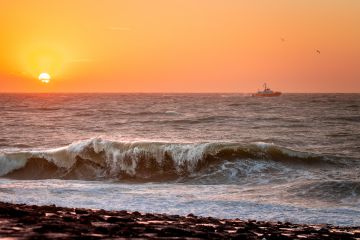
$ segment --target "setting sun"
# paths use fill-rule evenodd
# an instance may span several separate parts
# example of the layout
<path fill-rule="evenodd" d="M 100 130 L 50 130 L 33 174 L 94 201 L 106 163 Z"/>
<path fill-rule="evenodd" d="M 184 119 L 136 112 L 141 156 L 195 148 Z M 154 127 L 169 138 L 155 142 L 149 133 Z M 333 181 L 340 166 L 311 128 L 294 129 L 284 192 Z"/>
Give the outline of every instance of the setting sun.
<path fill-rule="evenodd" d="M 51 76 L 47 73 L 41 73 L 38 78 L 41 82 L 45 83 L 49 83 L 51 79 Z"/>

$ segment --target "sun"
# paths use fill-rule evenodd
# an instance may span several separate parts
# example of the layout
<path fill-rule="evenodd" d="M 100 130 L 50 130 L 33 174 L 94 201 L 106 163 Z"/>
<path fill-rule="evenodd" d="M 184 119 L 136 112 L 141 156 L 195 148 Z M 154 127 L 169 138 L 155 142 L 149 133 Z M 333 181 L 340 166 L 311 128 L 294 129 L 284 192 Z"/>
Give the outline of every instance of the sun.
<path fill-rule="evenodd" d="M 39 80 L 44 83 L 49 83 L 51 79 L 51 76 L 47 73 L 43 72 L 45 73 L 41 73 L 38 77 Z"/>

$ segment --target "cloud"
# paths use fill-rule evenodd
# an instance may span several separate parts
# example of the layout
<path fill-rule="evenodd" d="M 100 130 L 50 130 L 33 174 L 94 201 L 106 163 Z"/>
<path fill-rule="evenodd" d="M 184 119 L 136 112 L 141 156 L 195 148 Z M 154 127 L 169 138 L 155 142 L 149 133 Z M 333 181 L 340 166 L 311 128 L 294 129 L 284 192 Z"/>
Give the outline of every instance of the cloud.
<path fill-rule="evenodd" d="M 130 31 L 131 29 L 127 27 L 121 27 L 109 26 L 111 27 L 107 27 L 106 29 L 112 31 Z"/>
<path fill-rule="evenodd" d="M 94 62 L 94 59 L 88 58 L 79 58 L 77 59 L 72 59 L 68 62 L 73 63 L 83 63 L 90 62 Z"/>

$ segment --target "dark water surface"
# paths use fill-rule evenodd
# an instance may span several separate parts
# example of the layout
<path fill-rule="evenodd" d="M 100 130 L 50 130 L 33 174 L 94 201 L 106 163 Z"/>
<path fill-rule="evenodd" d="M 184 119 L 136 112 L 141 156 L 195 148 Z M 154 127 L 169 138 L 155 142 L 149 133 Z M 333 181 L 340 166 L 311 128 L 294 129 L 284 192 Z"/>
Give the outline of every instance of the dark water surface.
<path fill-rule="evenodd" d="M 52 203 L 65 206 L 76 206 L 111 209 L 125 209 L 152 212 L 163 212 L 181 214 L 193 213 L 228 218 L 253 218 L 261 220 L 287 220 L 304 223 L 328 223 L 344 225 L 360 225 L 360 94 L 288 94 L 275 98 L 254 98 L 244 94 L 0 94 L 0 177 L 0 201 L 22 202 L 36 204 Z"/>

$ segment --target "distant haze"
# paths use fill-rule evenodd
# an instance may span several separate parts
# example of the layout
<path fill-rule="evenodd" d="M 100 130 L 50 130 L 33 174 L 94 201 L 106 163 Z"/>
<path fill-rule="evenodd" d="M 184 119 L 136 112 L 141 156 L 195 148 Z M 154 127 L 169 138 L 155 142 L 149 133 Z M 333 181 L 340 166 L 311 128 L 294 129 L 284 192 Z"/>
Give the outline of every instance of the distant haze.
<path fill-rule="evenodd" d="M 213 0 L 129 0 L 125 1 L 111 0 L 68 0 L 58 1 L 36 0 L 0 1 L 0 92 L 255 92 L 265 81 L 274 90 L 286 92 L 360 92 L 360 0 L 301 0 L 257 1 Z M 38 80 L 39 73 L 51 74 L 51 82 L 45 85 Z"/>

